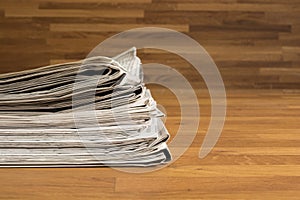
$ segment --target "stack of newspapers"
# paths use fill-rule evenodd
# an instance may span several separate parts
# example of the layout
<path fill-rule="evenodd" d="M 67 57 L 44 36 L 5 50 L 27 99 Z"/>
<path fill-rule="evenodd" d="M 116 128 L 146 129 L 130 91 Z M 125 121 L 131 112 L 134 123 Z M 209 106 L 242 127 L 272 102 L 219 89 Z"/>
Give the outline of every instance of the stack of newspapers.
<path fill-rule="evenodd" d="M 152 166 L 168 162 L 171 158 L 166 142 L 169 135 L 161 119 L 165 115 L 158 110 L 149 90 L 144 85 L 140 59 L 136 55 L 136 49 L 132 48 L 125 52 L 112 58 L 97 56 L 74 62 L 48 66 L 26 71 L 4 74 L 0 75 L 0 167 L 33 167 L 98 166 Z"/>

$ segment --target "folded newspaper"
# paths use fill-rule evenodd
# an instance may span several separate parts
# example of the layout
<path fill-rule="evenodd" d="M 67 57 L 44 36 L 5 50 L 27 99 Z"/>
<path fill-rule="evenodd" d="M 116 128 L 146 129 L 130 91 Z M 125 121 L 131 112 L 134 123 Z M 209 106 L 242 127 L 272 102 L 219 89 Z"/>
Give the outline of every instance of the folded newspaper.
<path fill-rule="evenodd" d="M 161 119 L 164 114 L 158 110 L 149 90 L 144 85 L 140 60 L 136 55 L 136 49 L 132 48 L 125 52 L 112 58 L 97 56 L 74 62 L 48 66 L 30 70 L 0 75 L 0 167 L 34 167 L 101 166 L 151 166 L 165 163 L 171 160 L 171 156 L 166 144 L 169 135 Z"/>

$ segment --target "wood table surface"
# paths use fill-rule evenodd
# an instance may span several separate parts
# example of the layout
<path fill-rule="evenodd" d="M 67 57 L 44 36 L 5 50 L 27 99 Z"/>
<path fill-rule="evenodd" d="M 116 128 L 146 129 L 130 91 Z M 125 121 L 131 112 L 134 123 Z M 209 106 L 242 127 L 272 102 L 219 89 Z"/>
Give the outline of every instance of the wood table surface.
<path fill-rule="evenodd" d="M 0 73 L 23 70 L 51 64 L 83 59 L 99 43 L 112 35 L 131 28 L 153 26 L 170 28 L 186 34 L 201 44 L 215 61 L 223 78 L 227 95 L 227 113 L 225 125 L 219 140 L 209 155 L 200 160 L 198 154 L 210 121 L 211 101 L 204 81 L 191 65 L 177 55 L 163 51 L 147 49 L 137 51 L 143 63 L 161 63 L 173 67 L 186 77 L 196 93 L 201 112 L 200 125 L 195 139 L 187 150 L 179 159 L 162 169 L 147 173 L 128 173 L 107 167 L 101 168 L 0 168 L 0 199 L 169 199 L 300 199 L 300 19 L 300 0 L 182 0 L 24 0 L 0 0 Z M 166 125 L 171 135 L 170 141 L 174 138 L 180 124 L 181 115 L 180 106 L 175 94 L 167 88 L 154 84 L 148 84 L 154 97 L 167 114 Z M 184 134 L 190 134 L 187 130 Z"/>

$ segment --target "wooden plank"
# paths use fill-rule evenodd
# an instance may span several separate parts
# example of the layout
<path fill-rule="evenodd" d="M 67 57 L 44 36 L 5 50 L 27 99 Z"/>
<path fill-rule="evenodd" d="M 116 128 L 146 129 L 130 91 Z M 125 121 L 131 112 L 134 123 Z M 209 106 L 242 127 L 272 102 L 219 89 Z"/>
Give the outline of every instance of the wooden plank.
<path fill-rule="evenodd" d="M 129 29 L 147 27 L 154 27 L 152 26 L 159 27 L 168 28 L 184 32 L 188 32 L 188 28 L 189 29 L 187 25 L 178 25 L 158 24 L 153 25 L 149 24 L 51 24 L 50 26 L 50 30 L 53 31 L 59 31 L 57 32 L 66 31 L 73 31 L 94 32 L 115 32 L 124 31 Z"/>

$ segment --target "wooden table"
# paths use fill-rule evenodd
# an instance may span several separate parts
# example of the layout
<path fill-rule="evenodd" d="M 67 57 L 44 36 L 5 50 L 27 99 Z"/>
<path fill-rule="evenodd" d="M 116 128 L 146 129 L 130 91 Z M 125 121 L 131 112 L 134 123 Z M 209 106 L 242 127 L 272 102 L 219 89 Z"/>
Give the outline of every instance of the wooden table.
<path fill-rule="evenodd" d="M 161 51 L 141 50 L 139 55 L 144 63 L 155 62 L 166 64 L 175 68 L 187 78 L 196 92 L 201 110 L 201 119 L 196 138 L 186 152 L 174 163 L 158 171 L 142 174 L 125 173 L 109 168 L 25 168 L 21 169 L 11 168 L 0 169 L 0 199 L 290 199 L 300 199 L 300 73 L 299 69 L 300 35 L 300 0 L 231 0 L 215 1 L 193 0 L 184 1 L 176 0 L 60 0 L 30 0 L 26 1 L 14 0 L 1 0 L 0 5 L 0 49 L 1 73 L 22 70 L 49 64 L 81 59 L 85 57 L 92 48 L 108 37 L 133 27 L 156 26 L 171 28 L 189 35 L 205 47 L 215 61 L 222 75 L 226 88 L 228 105 L 226 122 L 221 137 L 212 152 L 203 159 L 199 159 L 198 153 L 209 124 L 210 114 L 210 99 L 204 81 L 187 62 L 175 55 Z M 168 89 L 155 85 L 149 85 L 155 99 L 163 106 L 167 113 L 166 125 L 171 134 L 171 139 L 175 136 L 180 122 L 180 109 L 175 97 Z"/>

